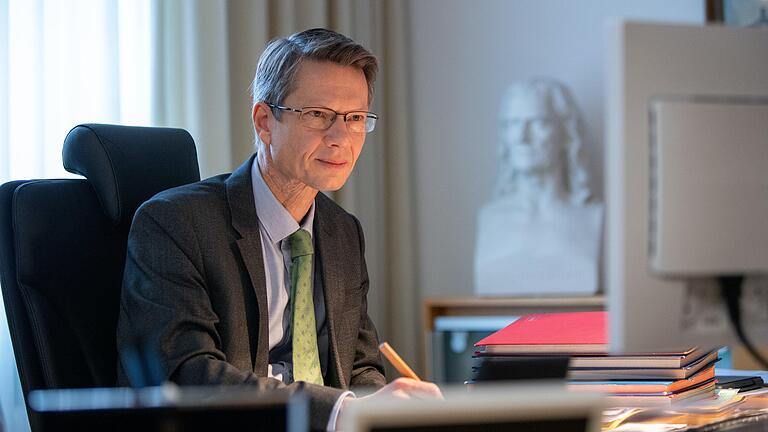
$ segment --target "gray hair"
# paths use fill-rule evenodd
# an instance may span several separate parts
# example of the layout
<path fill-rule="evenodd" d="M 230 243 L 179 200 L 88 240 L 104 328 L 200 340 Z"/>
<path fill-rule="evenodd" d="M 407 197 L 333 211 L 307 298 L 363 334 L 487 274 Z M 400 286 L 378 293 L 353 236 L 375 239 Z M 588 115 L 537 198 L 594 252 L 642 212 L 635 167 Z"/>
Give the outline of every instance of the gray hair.
<path fill-rule="evenodd" d="M 321 28 L 315 28 L 272 40 L 265 49 L 259 60 L 252 85 L 253 104 L 260 102 L 267 102 L 275 104 L 282 104 L 285 98 L 295 89 L 297 72 L 301 63 L 305 60 L 332 62 L 344 66 L 352 66 L 360 69 L 364 73 L 368 88 L 368 105 L 372 102 L 374 94 L 374 84 L 378 68 L 377 58 L 364 47 L 345 36 L 336 32 Z M 281 112 L 273 109 L 273 113 L 279 120 Z"/>
<path fill-rule="evenodd" d="M 549 78 L 536 78 L 528 81 L 518 82 L 509 87 L 502 96 L 501 111 L 505 113 L 513 100 L 523 95 L 533 94 L 537 99 L 544 100 L 561 123 L 565 137 L 562 150 L 564 154 L 563 175 L 564 188 L 573 204 L 580 205 L 589 201 L 592 197 L 583 140 L 583 124 L 576 104 L 568 88 L 559 82 Z M 516 190 L 516 173 L 508 172 L 497 180 L 496 196 L 503 194 L 502 189 L 508 189 Z M 503 166 L 501 172 L 506 171 Z"/>

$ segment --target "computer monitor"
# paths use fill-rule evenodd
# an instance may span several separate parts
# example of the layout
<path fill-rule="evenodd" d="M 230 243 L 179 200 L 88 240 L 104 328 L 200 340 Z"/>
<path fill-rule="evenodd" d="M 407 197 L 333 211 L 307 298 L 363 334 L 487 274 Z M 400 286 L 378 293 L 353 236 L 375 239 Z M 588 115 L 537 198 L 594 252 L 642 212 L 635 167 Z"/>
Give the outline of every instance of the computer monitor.
<path fill-rule="evenodd" d="M 53 431 L 102 430 L 113 432 L 144 431 L 150 432 L 181 431 L 195 432 L 259 430 L 301 432 L 309 430 L 309 404 L 307 396 L 299 393 L 291 395 L 261 393 L 246 385 L 233 386 L 181 387 L 169 384 L 160 387 L 130 388 L 92 388 L 35 390 L 30 393 L 28 399 L 31 409 L 37 414 L 38 422 L 36 430 L 43 432 Z"/>
<path fill-rule="evenodd" d="M 738 344 L 719 294 L 716 276 L 740 274 L 749 276 L 747 284 L 760 284 L 760 274 L 768 274 L 768 29 L 758 29 L 621 22 L 608 27 L 606 107 L 606 288 L 608 299 L 610 348 L 616 352 L 661 351 L 695 345 L 710 347 Z M 748 291 L 754 299 L 742 302 L 746 332 L 758 345 L 768 343 L 768 287 Z"/>
<path fill-rule="evenodd" d="M 596 432 L 600 430 L 604 402 L 599 394 L 567 392 L 563 386 L 530 382 L 529 384 L 505 385 L 491 384 L 475 386 L 469 389 L 456 387 L 444 389 L 445 400 L 416 400 L 390 399 L 372 401 L 351 407 L 343 418 L 343 430 L 350 432 L 431 432 L 441 431 L 482 432 L 491 430 L 533 430 L 541 432 Z"/>

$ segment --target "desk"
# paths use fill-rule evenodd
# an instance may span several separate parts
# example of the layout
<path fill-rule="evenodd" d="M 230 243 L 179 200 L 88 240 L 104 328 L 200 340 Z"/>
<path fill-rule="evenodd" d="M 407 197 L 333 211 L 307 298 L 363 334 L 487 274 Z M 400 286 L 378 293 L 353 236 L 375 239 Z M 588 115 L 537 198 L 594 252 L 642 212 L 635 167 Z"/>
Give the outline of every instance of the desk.
<path fill-rule="evenodd" d="M 427 377 L 431 377 L 431 367 L 433 358 L 432 347 L 432 340 L 435 318 L 441 316 L 518 316 L 533 313 L 557 312 L 596 311 L 605 309 L 606 302 L 603 295 L 595 296 L 567 297 L 435 297 L 425 299 L 423 303 L 422 342 L 422 361 L 421 368 Z"/>
<path fill-rule="evenodd" d="M 768 431 L 768 393 L 761 391 L 748 392 L 743 401 L 718 413 L 701 413 L 681 412 L 676 412 L 669 410 L 645 410 L 634 415 L 620 425 L 613 425 L 615 427 L 603 427 L 604 431 L 614 430 L 616 426 L 622 431 L 651 431 L 652 425 L 676 425 L 681 427 L 677 430 L 703 432 L 726 431 Z"/>

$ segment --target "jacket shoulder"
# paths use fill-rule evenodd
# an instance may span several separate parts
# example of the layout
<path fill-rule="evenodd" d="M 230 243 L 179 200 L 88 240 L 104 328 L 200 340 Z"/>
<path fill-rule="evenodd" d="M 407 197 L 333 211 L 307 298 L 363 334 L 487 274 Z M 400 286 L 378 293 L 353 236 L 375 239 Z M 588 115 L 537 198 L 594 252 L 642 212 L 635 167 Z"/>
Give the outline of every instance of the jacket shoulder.
<path fill-rule="evenodd" d="M 226 191 L 225 182 L 230 174 L 223 174 L 200 181 L 172 188 L 158 193 L 141 205 L 135 214 L 149 212 L 157 216 L 161 216 L 170 212 L 175 215 L 188 212 L 198 214 L 222 205 L 226 205 Z"/>
<path fill-rule="evenodd" d="M 318 193 L 316 199 L 317 207 L 317 211 L 323 215 L 322 217 L 332 220 L 345 226 L 349 225 L 356 228 L 359 224 L 357 217 L 347 211 L 323 193 Z"/>

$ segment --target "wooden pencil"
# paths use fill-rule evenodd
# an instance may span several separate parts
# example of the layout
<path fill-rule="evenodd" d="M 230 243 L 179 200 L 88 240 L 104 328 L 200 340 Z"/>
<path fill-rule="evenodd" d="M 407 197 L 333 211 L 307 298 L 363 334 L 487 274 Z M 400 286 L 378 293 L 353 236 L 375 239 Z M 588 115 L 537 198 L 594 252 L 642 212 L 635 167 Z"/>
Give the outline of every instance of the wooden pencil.
<path fill-rule="evenodd" d="M 395 368 L 400 374 L 406 377 L 419 381 L 421 381 L 419 377 L 416 374 L 407 364 L 395 351 L 387 342 L 382 342 L 379 346 L 380 351 Z"/>

